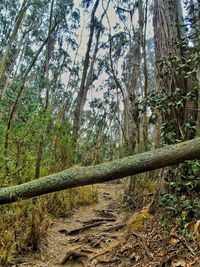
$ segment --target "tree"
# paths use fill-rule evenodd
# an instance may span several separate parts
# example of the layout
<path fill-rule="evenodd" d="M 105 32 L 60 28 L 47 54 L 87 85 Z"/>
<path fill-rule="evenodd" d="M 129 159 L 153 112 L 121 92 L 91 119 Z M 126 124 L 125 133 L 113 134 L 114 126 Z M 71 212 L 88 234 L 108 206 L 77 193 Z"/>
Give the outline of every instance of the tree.
<path fill-rule="evenodd" d="M 47 114 L 49 106 L 50 85 L 49 78 L 49 66 L 51 57 L 52 47 L 54 43 L 52 39 L 51 33 L 52 29 L 53 12 L 54 6 L 54 0 L 52 0 L 50 4 L 49 24 L 48 31 L 47 41 L 46 50 L 46 57 L 44 70 L 45 84 L 46 91 L 45 93 L 44 114 L 44 118 L 47 118 L 48 114 Z M 40 177 L 40 170 L 42 158 L 44 141 L 44 137 L 45 133 L 47 130 L 48 125 L 46 125 L 42 131 L 38 146 L 37 153 L 35 171 L 35 177 L 36 179 Z"/>
<path fill-rule="evenodd" d="M 161 109 L 156 111 L 158 116 L 156 131 L 156 142 L 159 146 L 160 138 L 160 128 L 162 124 L 163 140 L 164 143 L 172 143 L 177 142 L 174 140 L 185 140 L 188 138 L 193 138 L 195 134 L 195 131 L 186 127 L 187 124 L 194 126 L 196 121 L 197 113 L 197 101 L 190 97 L 197 94 L 193 88 L 193 83 L 191 76 L 187 77 L 180 72 L 174 67 L 177 61 L 179 69 L 180 65 L 185 66 L 186 60 L 185 54 L 186 50 L 185 48 L 188 44 L 184 41 L 185 39 L 182 16 L 181 0 L 171 1 L 155 0 L 154 5 L 154 33 L 155 49 L 156 71 L 156 91 L 159 95 L 160 99 L 160 105 Z"/>
<path fill-rule="evenodd" d="M 83 71 L 82 74 L 80 87 L 76 100 L 74 113 L 73 126 L 73 136 L 74 144 L 76 144 L 78 137 L 80 128 L 81 120 L 81 115 L 86 99 L 87 92 L 88 88 L 87 89 L 85 85 L 90 62 L 90 52 L 92 44 L 93 37 L 95 29 L 95 21 L 96 23 L 95 14 L 99 4 L 100 0 L 96 0 L 93 9 L 91 13 L 90 26 L 90 30 L 89 37 L 86 50 L 84 61 Z"/>
<path fill-rule="evenodd" d="M 4 53 L 1 61 L 0 70 L 0 82 L 4 76 L 4 75 L 6 71 L 6 67 L 8 59 L 10 56 L 11 49 L 13 42 L 14 41 L 16 37 L 20 27 L 22 23 L 27 9 L 29 5 L 26 3 L 29 1 L 25 0 L 24 0 L 21 6 L 21 8 L 18 15 L 17 16 L 15 24 L 11 34 L 10 39 Z"/>
<path fill-rule="evenodd" d="M 172 1 L 154 0 L 154 7 L 153 23 L 154 31 L 155 55 L 156 77 L 156 86 L 154 98 L 155 108 L 153 112 L 156 118 L 155 135 L 155 143 L 157 147 L 166 144 L 173 144 L 185 140 L 192 139 L 196 133 L 197 107 L 198 99 L 197 88 L 195 84 L 196 77 L 190 65 L 190 46 L 188 37 L 185 32 L 183 21 L 182 8 L 180 0 Z M 165 192 L 164 186 L 159 186 L 162 184 L 166 184 L 166 180 L 172 182 L 174 179 L 175 171 L 169 167 L 165 174 L 165 181 L 164 178 L 163 171 L 159 172 L 158 179 L 157 190 L 154 204 L 154 208 L 156 207 L 161 192 Z M 186 163 L 182 169 L 176 170 L 176 176 L 183 177 L 186 179 L 189 168 L 191 168 Z"/>
<path fill-rule="evenodd" d="M 62 48 L 67 44 L 69 49 L 77 44 L 73 39 L 79 20 L 79 12 L 74 7 L 72 1 L 68 1 L 64 3 L 56 1 L 53 6 L 51 19 L 48 11 L 49 1 L 33 1 L 28 5 L 29 9 L 18 30 L 18 34 L 13 43 L 11 52 L 8 58 L 8 67 L 6 77 L 8 78 L 3 87 L 0 106 L 1 106 L 1 115 L 3 131 L 1 141 L 3 147 L 1 150 L 1 156 L 3 168 L 2 176 L 8 178 L 14 170 L 15 162 L 20 162 L 22 157 L 26 163 L 26 156 L 29 148 L 30 155 L 37 154 L 37 159 L 35 163 L 36 167 L 36 177 L 38 177 L 41 164 L 41 145 L 34 141 L 36 139 L 41 140 L 42 124 L 46 124 L 44 117 L 51 117 L 51 122 L 54 116 L 47 111 L 48 115 L 41 115 L 43 110 L 52 105 L 51 111 L 57 112 L 58 108 L 58 98 L 61 98 L 64 90 L 64 86 L 60 81 L 63 74 L 67 69 L 66 65 L 70 62 L 70 54 Z M 30 126 L 32 122 L 36 128 L 31 128 L 33 136 L 29 139 L 33 141 L 31 149 L 26 146 L 25 138 L 19 141 L 14 137 L 16 132 L 19 134 L 20 127 L 24 122 Z M 14 20 L 16 12 L 19 7 L 19 1 L 15 5 L 13 2 L 13 9 L 10 16 L 2 19 L 2 24 L 7 24 L 10 26 L 9 22 Z M 15 147 L 18 151 L 20 141 L 24 146 L 25 151 L 24 156 L 14 155 Z M 48 133 L 43 134 L 46 145 L 50 146 L 50 142 L 45 141 L 50 139 L 46 138 L 52 135 L 51 131 L 54 126 L 48 127 Z M 9 42 L 12 32 L 12 28 L 6 36 Z M 59 69 L 56 65 L 56 58 L 59 58 Z M 39 20 L 43 16 L 43 23 Z M 50 150 L 46 156 L 50 157 Z M 43 104 L 44 94 L 46 100 Z M 6 10 L 7 1 L 5 1 L 5 7 Z M 52 93 L 56 91 L 56 95 Z M 66 43 L 63 42 L 67 39 Z M 4 180 L 9 181 L 9 179 Z"/>

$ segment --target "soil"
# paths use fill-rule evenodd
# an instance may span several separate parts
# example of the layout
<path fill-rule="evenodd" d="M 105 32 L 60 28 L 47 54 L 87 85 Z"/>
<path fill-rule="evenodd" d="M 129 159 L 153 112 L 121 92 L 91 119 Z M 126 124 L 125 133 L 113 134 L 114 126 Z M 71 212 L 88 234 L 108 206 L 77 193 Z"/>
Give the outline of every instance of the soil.
<path fill-rule="evenodd" d="M 123 207 L 122 202 L 124 189 L 122 184 L 112 183 L 98 185 L 99 198 L 98 196 L 98 202 L 78 208 L 74 211 L 73 215 L 68 218 L 61 218 L 53 220 L 50 226 L 45 240 L 41 243 L 41 247 L 37 252 L 29 254 L 19 260 L 18 264 L 12 265 L 19 267 L 50 267 L 57 266 L 80 267 L 177 267 L 200 267 L 198 246 L 195 237 L 188 239 L 177 231 L 175 220 L 171 217 L 171 221 L 164 225 L 166 214 L 161 211 L 156 214 L 152 220 L 144 220 L 143 226 L 138 229 L 130 229 L 130 216 L 137 216 L 127 212 Z M 165 236 L 167 230 L 168 234 Z"/>

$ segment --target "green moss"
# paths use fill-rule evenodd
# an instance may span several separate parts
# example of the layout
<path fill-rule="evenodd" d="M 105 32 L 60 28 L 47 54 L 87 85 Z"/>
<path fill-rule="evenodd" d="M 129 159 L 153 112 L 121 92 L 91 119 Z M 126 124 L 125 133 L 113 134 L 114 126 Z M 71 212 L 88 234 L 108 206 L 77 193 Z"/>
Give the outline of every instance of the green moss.
<path fill-rule="evenodd" d="M 137 214 L 134 214 L 129 223 L 129 228 L 130 230 L 134 230 L 140 228 L 149 220 L 153 219 L 154 216 L 149 213 L 149 205 L 147 208 L 141 211 Z"/>

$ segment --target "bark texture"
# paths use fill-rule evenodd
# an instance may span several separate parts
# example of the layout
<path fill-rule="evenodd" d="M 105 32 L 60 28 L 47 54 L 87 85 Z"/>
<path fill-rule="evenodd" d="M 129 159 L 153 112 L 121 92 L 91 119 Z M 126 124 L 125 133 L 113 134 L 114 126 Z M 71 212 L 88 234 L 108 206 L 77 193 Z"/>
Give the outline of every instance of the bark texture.
<path fill-rule="evenodd" d="M 179 99 L 182 104 L 181 108 L 171 107 L 165 112 L 160 111 L 156 112 L 162 121 L 158 120 L 156 127 L 157 146 L 159 145 L 160 133 L 160 124 L 169 123 L 173 124 L 173 130 L 179 140 L 193 139 L 195 135 L 195 131 L 186 131 L 183 125 L 187 122 L 193 125 L 196 120 L 197 114 L 197 101 L 186 100 L 182 99 L 189 93 L 196 94 L 193 89 L 194 85 L 192 80 L 189 78 L 185 78 L 184 75 L 177 73 L 170 60 L 170 56 L 175 56 L 179 60 L 181 65 L 185 63 L 185 50 L 182 44 L 182 40 L 184 37 L 181 2 L 180 0 L 155 0 L 154 3 L 154 19 L 153 19 L 155 47 L 156 71 L 156 82 L 157 92 L 163 91 L 165 94 L 170 95 L 178 89 L 180 90 L 177 102 L 178 104 Z M 166 144 L 170 142 L 165 139 Z"/>
<path fill-rule="evenodd" d="M 67 170 L 41 178 L 19 185 L 0 189 L 0 205 L 15 202 L 22 199 L 25 199 L 65 189 L 86 185 L 99 183 L 119 179 L 128 176 L 161 168 L 179 163 L 188 160 L 200 158 L 200 138 L 199 138 L 162 148 L 136 155 L 93 166 L 85 167 L 72 167 Z"/>

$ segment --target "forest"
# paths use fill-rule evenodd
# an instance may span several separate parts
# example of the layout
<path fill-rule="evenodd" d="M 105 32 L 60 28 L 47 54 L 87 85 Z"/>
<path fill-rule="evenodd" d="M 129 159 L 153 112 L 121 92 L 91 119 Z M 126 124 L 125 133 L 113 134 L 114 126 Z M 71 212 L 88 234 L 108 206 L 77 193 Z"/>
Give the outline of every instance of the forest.
<path fill-rule="evenodd" d="M 74 267 L 200 267 L 200 0 L 0 0 L 0 7 L 0 266 L 39 267 L 67 266 Z"/>

